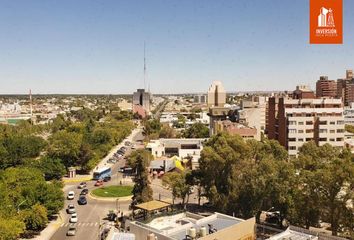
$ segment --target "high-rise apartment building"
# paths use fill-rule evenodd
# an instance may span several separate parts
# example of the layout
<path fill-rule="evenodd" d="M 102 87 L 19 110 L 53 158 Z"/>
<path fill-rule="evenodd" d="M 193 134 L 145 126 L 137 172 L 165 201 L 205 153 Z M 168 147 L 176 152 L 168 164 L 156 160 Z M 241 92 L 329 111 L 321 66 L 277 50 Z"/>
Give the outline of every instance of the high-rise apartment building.
<path fill-rule="evenodd" d="M 281 145 L 287 149 L 290 156 L 296 156 L 300 147 L 306 142 L 313 141 L 320 146 L 328 143 L 333 146 L 342 147 L 344 146 L 344 126 L 343 107 L 341 99 L 326 98 L 318 99 L 294 99 L 283 97 L 277 98 L 273 97 L 269 99 L 269 113 L 268 117 L 269 121 L 268 133 L 268 137 L 279 141 Z"/>
<path fill-rule="evenodd" d="M 313 98 L 315 98 L 315 94 L 308 86 L 304 85 L 299 85 L 295 87 L 297 88 L 295 89 L 297 90 L 293 91 L 293 98 L 296 99 Z"/>
<path fill-rule="evenodd" d="M 352 102 L 354 102 L 354 83 L 353 70 L 347 70 L 346 73 L 346 78 L 344 79 L 338 79 L 337 82 L 337 96 L 338 98 L 342 98 L 345 105 L 346 106 L 347 106 Z"/>
<path fill-rule="evenodd" d="M 133 102 L 132 100 L 133 106 L 133 112 L 136 112 L 143 117 L 144 117 L 149 114 L 150 110 L 150 93 L 146 92 L 145 89 L 137 89 L 137 91 L 133 93 Z"/>
<path fill-rule="evenodd" d="M 335 80 L 328 80 L 328 76 L 320 76 L 320 78 L 316 83 L 316 95 L 318 98 L 323 97 L 330 97 L 335 98 L 337 95 L 337 84 Z"/>
<path fill-rule="evenodd" d="M 210 87 L 209 86 L 207 100 L 208 107 L 224 107 L 224 105 L 226 102 L 226 93 L 224 88 L 221 82 L 219 81 L 214 81 Z"/>

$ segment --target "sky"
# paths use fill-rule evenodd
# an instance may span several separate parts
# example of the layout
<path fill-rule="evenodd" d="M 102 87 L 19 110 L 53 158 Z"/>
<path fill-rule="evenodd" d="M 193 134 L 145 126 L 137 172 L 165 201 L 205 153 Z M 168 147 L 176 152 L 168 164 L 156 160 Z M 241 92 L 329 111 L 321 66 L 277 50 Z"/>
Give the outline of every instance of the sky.
<path fill-rule="evenodd" d="M 86 0 L 0 0 L 0 94 L 25 94 L 31 89 L 34 94 L 60 93 L 109 94 L 132 93 L 135 89 L 144 87 L 144 41 L 146 45 L 146 88 L 150 87 L 152 93 L 181 93 L 206 92 L 213 80 L 221 80 L 227 92 L 247 91 L 293 90 L 297 84 L 307 84 L 313 88 L 320 75 L 328 75 L 330 80 L 345 77 L 345 69 L 354 69 L 354 0 L 343 0 L 344 8 L 343 45 L 309 45 L 309 0 L 183 0 L 98 0 L 94 1 Z"/>

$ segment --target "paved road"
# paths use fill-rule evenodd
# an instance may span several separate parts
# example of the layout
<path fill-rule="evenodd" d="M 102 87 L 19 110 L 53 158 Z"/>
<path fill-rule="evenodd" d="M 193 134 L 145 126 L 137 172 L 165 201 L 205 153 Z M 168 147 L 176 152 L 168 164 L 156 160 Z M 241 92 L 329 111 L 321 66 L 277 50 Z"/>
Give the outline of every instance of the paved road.
<path fill-rule="evenodd" d="M 82 189 L 77 189 L 78 183 L 68 183 L 64 188 L 65 198 L 70 190 L 75 192 L 75 200 L 65 200 L 65 209 L 61 210 L 61 215 L 63 218 L 63 222 L 55 233 L 51 238 L 51 240 L 64 240 L 62 239 L 85 240 L 98 239 L 100 224 L 106 222 L 105 218 L 106 218 L 109 210 L 116 210 L 118 207 L 124 214 L 128 212 L 129 205 L 131 201 L 119 201 L 118 206 L 116 202 L 104 201 L 100 201 L 87 197 L 88 205 L 78 205 L 77 200 Z M 67 204 L 74 204 L 78 215 L 78 219 L 76 236 L 68 237 L 66 236 L 69 226 L 69 222 L 70 214 L 66 213 Z M 104 183 L 105 186 L 110 185 L 118 185 L 122 177 L 121 173 L 118 173 L 119 168 L 125 166 L 125 160 L 123 159 L 112 166 L 112 179 L 109 183 Z M 143 139 L 142 130 L 134 136 L 133 141 L 137 141 Z M 87 183 L 89 191 L 96 188 L 94 185 L 95 181 L 88 181 Z M 131 150 L 128 150 L 126 154 L 127 156 Z M 123 184 L 128 181 L 122 180 Z"/>

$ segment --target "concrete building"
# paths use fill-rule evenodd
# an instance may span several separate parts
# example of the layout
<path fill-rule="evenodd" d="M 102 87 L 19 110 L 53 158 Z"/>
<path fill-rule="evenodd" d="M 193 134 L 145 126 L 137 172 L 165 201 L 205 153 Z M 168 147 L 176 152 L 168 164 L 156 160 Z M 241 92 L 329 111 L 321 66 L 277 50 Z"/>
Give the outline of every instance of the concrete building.
<path fill-rule="evenodd" d="M 354 126 L 354 102 L 352 103 L 350 103 L 349 106 L 345 107 L 344 108 L 343 114 L 344 116 L 344 122 L 346 125 L 350 125 Z"/>
<path fill-rule="evenodd" d="M 310 234 L 308 233 L 292 230 L 289 228 L 284 231 L 278 234 L 272 236 L 266 239 L 273 240 L 283 240 L 287 239 L 305 240 L 318 240 L 319 238 L 315 235 Z M 307 231 L 309 231 L 306 229 L 302 229 Z"/>
<path fill-rule="evenodd" d="M 204 94 L 200 94 L 198 95 L 194 95 L 194 103 L 205 104 L 206 102 L 207 96 Z"/>
<path fill-rule="evenodd" d="M 293 91 L 293 95 L 292 98 L 295 99 L 303 99 L 307 98 L 312 99 L 316 97 L 315 94 L 308 86 L 304 85 L 298 85 L 297 87 L 296 85 L 296 89 L 297 90 Z"/>
<path fill-rule="evenodd" d="M 129 226 L 130 232 L 134 234 L 137 240 L 184 240 L 189 239 L 212 240 L 218 239 L 227 240 L 250 240 L 256 238 L 255 231 L 255 218 L 252 218 L 245 220 L 219 213 L 215 213 L 206 217 L 188 212 L 173 215 L 158 217 L 147 223 L 143 223 L 138 221 L 131 221 L 126 224 Z"/>
<path fill-rule="evenodd" d="M 288 150 L 289 155 L 296 156 L 300 147 L 306 142 L 314 140 L 319 145 L 323 145 L 327 143 L 337 147 L 344 147 L 344 125 L 343 108 L 341 99 L 293 99 L 284 97 L 278 98 L 273 97 L 269 99 L 269 115 L 268 138 L 277 140 Z"/>
<path fill-rule="evenodd" d="M 210 87 L 209 86 L 207 100 L 208 107 L 224 107 L 224 105 L 226 102 L 226 92 L 221 82 L 219 81 L 214 81 Z"/>
<path fill-rule="evenodd" d="M 261 135 L 261 132 L 265 133 L 266 125 L 267 113 L 268 101 L 268 97 L 258 96 L 256 97 L 252 97 L 252 99 L 250 100 L 243 100 L 241 103 L 241 109 L 237 111 L 238 114 L 237 119 L 238 117 L 238 122 L 242 124 L 252 128 L 256 128 L 257 132 L 257 134 L 256 139 L 260 139 Z"/>
<path fill-rule="evenodd" d="M 201 152 L 203 148 L 203 144 L 207 139 L 203 138 L 189 139 L 164 139 L 162 138 L 158 140 L 152 140 L 147 144 L 146 149 L 150 151 L 152 155 L 156 158 L 164 157 L 164 156 L 168 157 L 177 156 L 182 159 L 184 158 L 191 157 L 192 159 L 192 169 L 198 168 L 199 164 L 198 160 L 199 160 Z"/>
<path fill-rule="evenodd" d="M 256 128 L 252 128 L 239 123 L 233 122 L 229 120 L 225 120 L 221 121 L 217 121 L 215 124 L 215 132 L 216 134 L 220 132 L 226 132 L 232 135 L 239 135 L 246 140 L 249 139 L 255 139 L 259 141 L 260 141 L 260 135 L 257 134 L 257 130 Z"/>
<path fill-rule="evenodd" d="M 328 80 L 328 76 L 320 76 L 320 78 L 316 83 L 316 95 L 318 98 L 323 97 L 330 97 L 335 98 L 337 95 L 337 84 L 335 80 Z"/>
<path fill-rule="evenodd" d="M 354 85 L 353 70 L 347 70 L 346 73 L 346 78 L 344 79 L 338 79 L 337 82 L 337 96 L 338 98 L 342 98 L 345 106 L 347 106 L 352 102 L 354 102 Z"/>
<path fill-rule="evenodd" d="M 133 93 L 133 98 L 132 102 L 133 106 L 132 108 L 135 114 L 136 111 L 139 114 L 141 114 L 141 107 L 145 112 L 147 116 L 150 112 L 150 93 L 146 92 L 145 89 L 137 89 L 137 91 Z"/>
<path fill-rule="evenodd" d="M 214 134 L 215 134 L 215 125 L 217 121 L 227 120 L 229 112 L 232 109 L 225 107 L 212 107 L 210 108 L 209 109 L 209 114 L 208 112 L 209 118 L 209 122 L 210 136 Z"/>

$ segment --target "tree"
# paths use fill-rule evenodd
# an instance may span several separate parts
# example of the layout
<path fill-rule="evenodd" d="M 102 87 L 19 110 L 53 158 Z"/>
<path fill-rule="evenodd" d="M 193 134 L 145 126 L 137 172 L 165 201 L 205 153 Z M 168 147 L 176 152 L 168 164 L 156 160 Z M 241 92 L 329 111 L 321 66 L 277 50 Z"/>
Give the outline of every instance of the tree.
<path fill-rule="evenodd" d="M 168 125 L 163 125 L 159 133 L 159 137 L 162 138 L 173 138 L 175 135 L 173 128 L 172 128 Z"/>
<path fill-rule="evenodd" d="M 187 173 L 185 172 L 180 173 L 174 172 L 169 172 L 164 175 L 162 179 L 162 183 L 164 186 L 168 186 L 172 191 L 173 198 L 181 198 L 182 200 L 182 204 L 185 208 L 188 201 L 189 196 L 191 189 L 192 186 L 187 183 L 186 178 Z"/>
<path fill-rule="evenodd" d="M 68 167 L 75 165 L 78 159 L 82 142 L 82 135 L 74 132 L 68 132 L 64 130 L 61 130 L 52 135 L 49 139 L 50 143 L 48 151 L 49 155 L 53 158 L 58 158 L 62 160 L 64 165 Z"/>
<path fill-rule="evenodd" d="M 60 159 L 47 157 L 43 157 L 39 162 L 38 167 L 44 174 L 45 180 L 49 181 L 54 179 L 59 181 L 66 172 L 65 167 L 62 163 Z"/>
<path fill-rule="evenodd" d="M 43 187 L 42 191 L 44 191 L 38 194 L 38 198 L 41 204 L 46 207 L 48 215 L 49 216 L 51 216 L 58 213 L 64 206 L 64 194 L 62 190 L 63 186 L 62 182 L 57 181 L 53 181 L 53 182 L 48 183 Z"/>
<path fill-rule="evenodd" d="M 208 138 L 209 136 L 209 128 L 207 127 L 203 124 L 198 122 L 199 123 L 195 123 L 184 131 L 183 136 L 186 138 Z"/>
<path fill-rule="evenodd" d="M 149 184 L 148 174 L 148 167 L 152 158 L 151 153 L 145 150 L 136 150 L 129 156 L 128 163 L 136 172 L 136 174 L 134 178 L 134 187 L 132 193 L 133 191 L 133 203 L 139 203 L 146 202 L 152 200 L 152 190 Z"/>
<path fill-rule="evenodd" d="M 4 218 L 0 216 L 0 240 L 13 240 L 18 239 L 19 235 L 23 233 L 25 229 L 25 225 L 21 220 L 10 218 Z"/>
<path fill-rule="evenodd" d="M 33 205 L 30 209 L 27 209 L 21 212 L 21 215 L 25 224 L 26 224 L 26 230 L 30 230 L 37 231 L 42 230 L 46 225 L 48 221 L 47 216 L 47 211 L 45 207 L 37 203 L 38 204 Z"/>

